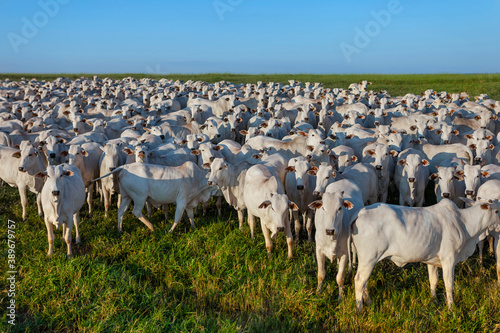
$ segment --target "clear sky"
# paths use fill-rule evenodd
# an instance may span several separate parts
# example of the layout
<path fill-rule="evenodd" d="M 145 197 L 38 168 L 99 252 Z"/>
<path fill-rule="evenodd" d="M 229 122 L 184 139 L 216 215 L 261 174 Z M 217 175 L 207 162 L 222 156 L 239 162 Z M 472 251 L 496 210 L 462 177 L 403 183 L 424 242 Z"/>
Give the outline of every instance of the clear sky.
<path fill-rule="evenodd" d="M 225 72 L 242 73 L 500 73 L 500 0 L 473 1 L 399 0 L 368 1 L 306 0 L 267 1 L 261 0 L 159 0 L 155 1 L 109 0 L 0 0 L 0 72 L 47 73 L 191 73 Z"/>

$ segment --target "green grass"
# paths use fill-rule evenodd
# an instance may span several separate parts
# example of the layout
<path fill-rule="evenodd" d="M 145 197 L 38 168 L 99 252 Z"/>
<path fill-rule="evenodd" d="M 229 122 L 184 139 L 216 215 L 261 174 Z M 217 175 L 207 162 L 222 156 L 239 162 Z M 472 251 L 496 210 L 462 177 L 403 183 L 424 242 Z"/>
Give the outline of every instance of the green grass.
<path fill-rule="evenodd" d="M 236 83 L 254 83 L 258 81 L 288 83 L 288 79 L 295 79 L 302 82 L 321 82 L 326 87 L 332 88 L 337 87 L 346 88 L 352 83 L 367 79 L 374 84 L 369 88 L 375 90 L 385 89 L 393 96 L 405 95 L 407 93 L 413 93 L 418 94 L 428 89 L 433 89 L 439 92 L 444 90 L 450 93 L 459 93 L 466 90 L 472 97 L 485 92 L 493 99 L 500 99 L 500 74 L 436 74 L 414 75 L 407 74 L 397 75 L 367 74 L 322 75 L 300 74 L 261 74 L 253 75 L 241 74 L 211 73 L 209 74 L 168 74 L 164 75 L 150 74 L 98 74 L 100 78 L 109 77 L 115 79 L 120 79 L 131 76 L 137 78 L 149 77 L 157 79 L 164 78 L 184 80 L 201 80 L 209 82 L 216 82 L 224 80 Z M 91 78 L 94 74 L 27 74 L 5 73 L 0 75 L 0 79 L 10 78 L 12 80 L 18 80 L 23 77 L 30 79 L 34 77 L 41 80 L 52 80 L 60 76 L 64 76 L 74 79 L 82 76 Z"/>
<path fill-rule="evenodd" d="M 275 243 L 275 251 L 271 259 L 267 258 L 263 237 L 257 225 L 255 241 L 251 240 L 248 226 L 238 230 L 236 212 L 225 205 L 223 217 L 217 218 L 213 201 L 205 218 L 199 211 L 194 217 L 199 228 L 192 230 L 185 219 L 171 235 L 167 233 L 172 222 L 173 210 L 171 206 L 170 220 L 165 222 L 161 211 L 155 211 L 152 220 L 156 231 L 152 233 L 128 211 L 124 220 L 124 232 L 118 234 L 115 205 L 108 218 L 104 218 L 102 203 L 96 198 L 94 217 L 89 217 L 83 206 L 81 227 L 82 243 L 73 246 L 74 258 L 66 259 L 66 246 L 61 239 L 61 230 L 56 231 L 55 254 L 50 258 L 45 257 L 48 248 L 46 226 L 36 212 L 34 196 L 30 195 L 28 221 L 22 222 L 18 191 L 5 185 L 0 190 L 0 321 L 0 331 L 59 332 L 69 331 L 90 332 L 192 332 L 204 332 L 388 331 L 454 331 L 463 332 L 500 330 L 500 290 L 497 283 L 493 255 L 487 251 L 483 268 L 479 264 L 476 254 L 455 269 L 455 310 L 446 310 L 444 285 L 441 279 L 438 285 L 438 300 L 435 304 L 430 296 L 426 266 L 422 264 L 411 264 L 400 269 L 387 260 L 377 264 L 369 281 L 369 289 L 374 303 L 361 314 L 356 314 L 352 279 L 346 287 L 342 304 L 337 304 L 338 289 L 335 282 L 337 263 L 328 263 L 323 294 L 316 294 L 316 266 L 314 246 L 302 239 L 294 245 L 294 259 L 286 259 L 286 242 L 282 234 Z M 418 93 L 429 88 L 454 92 L 466 90 L 473 95 L 487 92 L 493 99 L 500 96 L 500 74 L 450 75 L 264 75 L 207 74 L 203 75 L 167 75 L 175 79 L 197 79 L 212 82 L 223 79 L 234 82 L 278 81 L 285 82 L 289 77 L 304 81 L 319 81 L 330 87 L 347 87 L 349 83 L 365 79 L 372 80 L 374 89 L 386 89 L 393 95 L 403 95 L 408 92 Z M 8 325 L 5 311 L 7 304 L 7 218 L 16 221 L 16 261 L 18 271 L 16 288 L 17 326 Z M 1 74 L 0 78 L 18 79 L 23 76 L 31 78 L 33 74 Z M 138 74 L 109 74 L 116 79 L 129 76 L 144 77 Z M 35 77 L 50 80 L 60 75 L 46 74 Z M 70 78 L 83 75 L 62 74 Z"/>
<path fill-rule="evenodd" d="M 167 233 L 172 221 L 165 223 L 162 212 L 156 211 L 151 219 L 156 228 L 153 234 L 128 211 L 124 223 L 124 233 L 118 234 L 116 223 L 116 206 L 105 220 L 99 199 L 95 201 L 96 212 L 91 219 L 83 209 L 81 226 L 82 244 L 73 245 L 74 258 L 66 259 L 66 245 L 61 239 L 61 231 L 56 231 L 55 253 L 52 258 L 45 257 L 48 247 L 46 230 L 42 219 L 37 215 L 33 194 L 30 198 L 29 216 L 26 222 L 20 221 L 21 212 L 17 190 L 4 186 L 0 190 L 1 247 L 0 272 L 7 272 L 7 247 L 6 224 L 8 218 L 17 221 L 16 237 L 17 283 L 17 326 L 7 325 L 5 314 L 1 315 L 0 331 L 158 332 L 163 331 L 187 332 L 193 331 L 224 332 L 243 331 L 247 332 L 342 331 L 492 331 L 500 328 L 500 292 L 496 280 L 493 255 L 487 252 L 484 267 L 480 267 L 476 255 L 456 267 L 455 283 L 456 308 L 451 312 L 446 309 L 443 281 L 438 284 L 438 302 L 434 303 L 430 296 L 426 267 L 422 264 L 411 264 L 402 269 L 387 261 L 378 264 L 368 283 L 374 304 L 359 316 L 355 310 L 353 282 L 346 286 L 343 303 L 337 304 L 338 289 L 335 282 L 336 264 L 327 263 L 327 276 L 323 293 L 315 294 L 317 269 L 314 254 L 314 245 L 301 240 L 294 247 L 294 259 L 286 259 L 286 241 L 282 234 L 277 239 L 273 256 L 268 260 L 262 234 L 258 228 L 255 241 L 251 240 L 248 225 L 241 232 L 237 227 L 237 214 L 226 206 L 222 218 L 216 218 L 215 204 L 211 203 L 206 217 L 196 213 L 197 230 L 191 230 L 188 221 L 183 221 L 172 235 Z M 0 307 L 5 310 L 9 299 L 4 291 L 0 297 Z M 6 280 L 2 277 L 0 289 L 7 290 Z"/>

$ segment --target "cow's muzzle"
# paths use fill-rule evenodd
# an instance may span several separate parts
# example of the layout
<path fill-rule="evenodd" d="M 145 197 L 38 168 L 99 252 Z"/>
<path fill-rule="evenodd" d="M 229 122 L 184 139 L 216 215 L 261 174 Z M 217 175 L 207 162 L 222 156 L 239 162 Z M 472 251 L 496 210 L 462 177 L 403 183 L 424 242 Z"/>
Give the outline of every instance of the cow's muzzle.
<path fill-rule="evenodd" d="M 445 198 L 449 198 L 450 197 L 450 193 L 442 193 L 442 197 Z"/>
<path fill-rule="evenodd" d="M 61 193 L 60 192 L 59 190 L 56 190 L 52 191 L 52 193 L 53 196 L 57 196 Z"/>
<path fill-rule="evenodd" d="M 297 190 L 304 190 L 304 185 L 297 185 Z"/>

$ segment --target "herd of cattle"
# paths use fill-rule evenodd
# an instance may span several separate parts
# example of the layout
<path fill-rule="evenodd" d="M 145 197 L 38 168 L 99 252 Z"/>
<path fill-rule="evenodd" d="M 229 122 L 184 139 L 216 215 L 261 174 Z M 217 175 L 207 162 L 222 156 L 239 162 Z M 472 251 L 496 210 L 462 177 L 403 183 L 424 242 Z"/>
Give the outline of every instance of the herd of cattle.
<path fill-rule="evenodd" d="M 23 219 L 27 218 L 27 189 L 37 194 L 38 214 L 43 215 L 48 233 L 49 255 L 53 254 L 53 226 L 62 227 L 68 255 L 72 256 L 71 239 L 73 225 L 79 242 L 79 212 L 86 199 L 91 214 L 94 195 L 100 196 L 107 216 L 113 194 L 118 194 L 118 229 L 122 231 L 122 219 L 129 205 L 133 203 L 132 213 L 152 231 L 154 227 L 142 213 L 145 205 L 149 217 L 153 206 L 164 210 L 167 220 L 168 204 L 176 203 L 176 212 L 170 232 L 180 223 L 185 210 L 194 228 L 194 208 L 215 196 L 220 215 L 222 198 L 237 211 L 240 229 L 246 212 L 252 238 L 254 237 L 255 217 L 259 217 L 268 253 L 272 251 L 272 241 L 281 231 L 286 235 L 289 258 L 293 256 L 292 220 L 296 239 L 303 224 L 311 242 L 315 238 L 319 292 L 325 277 L 325 258 L 339 261 L 337 279 L 341 299 L 345 269 L 358 259 L 355 281 L 356 304 L 359 310 L 369 301 L 367 281 L 377 261 L 389 258 L 399 266 L 412 262 L 427 262 L 432 296 L 436 295 L 438 267 L 442 267 L 448 306 L 453 304 L 454 267 L 473 253 L 479 241 L 481 252 L 484 240 L 489 238 L 497 259 L 497 272 L 500 278 L 499 210 L 500 188 L 499 120 L 500 103 L 483 94 L 472 99 L 467 93 L 453 94 L 428 90 L 419 95 L 392 97 L 385 91 L 367 91 L 369 81 L 353 84 L 346 90 L 290 80 L 288 85 L 279 83 L 235 84 L 223 81 L 216 83 L 126 78 L 120 81 L 95 77 L 75 79 L 0 81 L 0 177 L 2 181 L 19 189 Z M 437 204 L 425 207 L 425 190 L 429 182 L 434 188 Z M 386 205 L 388 195 L 399 196 L 399 205 Z"/>

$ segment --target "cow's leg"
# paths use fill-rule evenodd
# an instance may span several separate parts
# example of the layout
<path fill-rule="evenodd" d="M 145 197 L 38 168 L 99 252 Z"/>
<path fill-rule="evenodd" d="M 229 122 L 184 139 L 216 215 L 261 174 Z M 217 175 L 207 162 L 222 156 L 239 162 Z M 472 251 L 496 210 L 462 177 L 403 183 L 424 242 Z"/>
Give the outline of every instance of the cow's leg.
<path fill-rule="evenodd" d="M 168 214 L 169 208 L 169 204 L 164 204 L 163 207 L 164 214 L 165 218 L 165 222 L 169 221 L 168 220 Z"/>
<path fill-rule="evenodd" d="M 479 255 L 479 262 L 482 267 L 483 263 L 483 255 L 484 243 L 485 243 L 484 239 L 480 241 L 479 240 L 477 247 L 478 245 Z"/>
<path fill-rule="evenodd" d="M 453 263 L 443 263 L 442 267 L 443 269 L 443 278 L 445 286 L 448 310 L 451 310 L 453 307 L 453 293 L 454 271 L 454 267 Z"/>
<path fill-rule="evenodd" d="M 251 234 L 251 238 L 253 241 L 254 237 L 255 221 L 255 216 L 249 212 L 247 210 L 248 214 L 248 219 L 247 221 L 250 228 Z"/>
<path fill-rule="evenodd" d="M 203 216 L 205 216 L 208 206 L 208 201 L 206 201 L 202 203 L 203 211 Z"/>
<path fill-rule="evenodd" d="M 104 199 L 105 217 L 106 219 L 108 216 L 108 212 L 110 204 L 111 196 L 110 192 L 103 186 L 102 189 Z"/>
<path fill-rule="evenodd" d="M 355 265 L 357 262 L 357 250 L 353 242 L 351 242 L 352 250 L 352 265 Z"/>
<path fill-rule="evenodd" d="M 217 212 L 218 210 L 218 215 L 220 218 L 222 211 L 222 196 L 217 196 L 216 202 Z"/>
<path fill-rule="evenodd" d="M 22 209 L 22 217 L 23 221 L 26 221 L 27 217 L 27 195 L 26 191 L 27 189 L 25 186 L 21 185 L 18 189 L 21 201 Z"/>
<path fill-rule="evenodd" d="M 338 285 L 339 289 L 339 293 L 338 300 L 339 304 L 342 300 L 344 282 L 345 269 L 347 265 L 348 260 L 348 256 L 346 255 L 342 255 L 338 260 L 338 271 L 336 277 L 336 281 Z"/>
<path fill-rule="evenodd" d="M 369 302 L 369 295 L 367 289 L 367 283 L 376 262 L 374 258 L 369 261 L 360 261 L 357 272 L 355 278 L 355 295 L 357 308 L 358 312 L 363 310 L 363 299 L 367 300 L 367 306 Z"/>
<path fill-rule="evenodd" d="M 133 214 L 142 222 L 152 231 L 154 231 L 154 228 L 152 224 L 143 216 L 142 211 L 146 202 L 146 197 L 141 197 L 134 199 L 134 207 L 132 211 Z"/>
<path fill-rule="evenodd" d="M 73 222 L 75 229 L 76 238 L 75 240 L 75 244 L 79 244 L 81 240 L 79 232 L 79 223 L 80 221 L 79 212 L 75 212 L 77 213 L 73 214 Z"/>
<path fill-rule="evenodd" d="M 94 186 L 92 182 L 88 187 L 87 190 L 87 201 L 89 208 L 89 215 L 92 215 L 92 210 L 93 192 Z"/>
<path fill-rule="evenodd" d="M 268 254 L 268 258 L 270 258 L 273 244 L 271 238 L 269 234 L 269 230 L 262 220 L 261 218 L 261 228 L 264 235 L 266 247 Z"/>
<path fill-rule="evenodd" d="M 308 237 L 308 242 L 312 242 L 312 214 L 313 214 L 311 210 L 308 210 L 306 215 L 305 215 L 307 218 L 307 222 L 306 226 Z M 305 223 L 305 220 L 304 221 Z"/>
<path fill-rule="evenodd" d="M 242 230 L 242 228 L 244 217 L 244 210 L 240 209 L 238 209 L 237 212 L 238 215 L 239 229 Z"/>
<path fill-rule="evenodd" d="M 52 223 L 48 221 L 47 217 L 45 217 L 45 223 L 47 230 L 48 234 L 48 238 L 49 248 L 47 255 L 50 256 L 53 254 L 53 249 L 54 247 L 53 242 L 54 244 L 54 239 L 53 224 Z"/>
<path fill-rule="evenodd" d="M 438 271 L 438 267 L 433 265 L 428 264 L 427 266 L 428 268 L 429 279 L 430 285 L 431 295 L 434 300 L 436 299 L 436 288 L 438 283 L 439 277 Z"/>
<path fill-rule="evenodd" d="M 316 254 L 318 270 L 317 277 L 318 280 L 317 293 L 321 293 L 323 284 L 323 282 L 326 276 L 325 265 L 325 257 L 323 253 L 321 252 L 320 247 L 316 246 Z"/>
<path fill-rule="evenodd" d="M 295 225 L 295 235 L 297 240 L 299 239 L 299 235 L 301 227 L 300 221 L 299 218 L 299 212 L 297 211 L 292 211 L 293 218 Z"/>
<path fill-rule="evenodd" d="M 192 228 L 192 229 L 196 229 L 196 225 L 194 221 L 194 215 L 193 208 L 190 207 L 186 207 L 186 212 L 190 221 Z"/>
<path fill-rule="evenodd" d="M 178 225 L 182 218 L 182 216 L 186 207 L 186 203 L 182 202 L 177 202 L 174 220 L 174 222 L 172 226 L 169 231 L 169 233 L 172 233 L 177 225 Z"/>
<path fill-rule="evenodd" d="M 120 193 L 118 193 L 117 207 L 120 207 L 122 198 Z M 135 207 L 135 202 L 134 205 Z"/>
<path fill-rule="evenodd" d="M 148 218 L 151 219 L 152 209 L 152 207 L 151 203 L 147 202 L 146 201 L 147 212 Z"/>
<path fill-rule="evenodd" d="M 120 206 L 119 205 L 118 214 L 118 231 L 121 232 L 122 230 L 122 226 L 123 218 L 124 214 L 128 208 L 132 200 L 128 195 L 124 195 Z"/>
<path fill-rule="evenodd" d="M 288 255 L 288 259 L 292 258 L 293 256 L 293 236 L 291 230 L 291 226 L 290 221 L 286 221 L 285 224 L 285 233 L 287 240 Z"/>
<path fill-rule="evenodd" d="M 494 239 L 492 235 L 491 234 L 487 237 L 488 239 L 489 245 L 489 249 L 490 253 L 494 253 L 495 252 L 494 247 Z"/>
<path fill-rule="evenodd" d="M 64 241 L 66 233 L 66 229 L 67 227 L 65 223 L 63 223 L 62 226 L 62 233 L 61 237 Z"/>
<path fill-rule="evenodd" d="M 36 199 L 37 205 L 38 215 L 41 216 L 43 215 L 41 200 L 41 194 L 39 191 L 36 195 Z"/>
<path fill-rule="evenodd" d="M 500 232 L 496 232 L 496 230 L 492 235 L 494 241 L 495 255 L 496 262 L 497 278 L 499 285 L 500 283 L 500 243 L 499 238 Z"/>
<path fill-rule="evenodd" d="M 67 245 L 67 257 L 72 257 L 73 255 L 71 247 L 72 231 L 72 225 L 73 223 L 68 221 L 64 236 L 65 241 Z"/>

